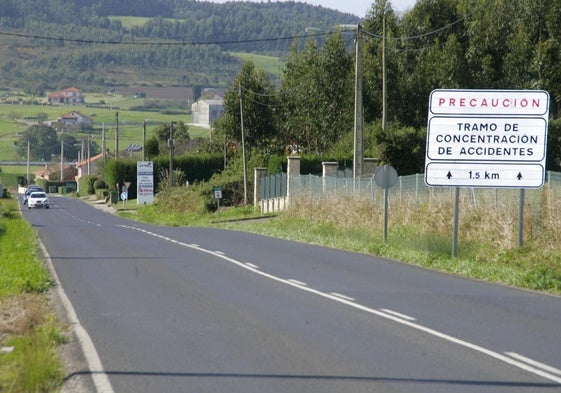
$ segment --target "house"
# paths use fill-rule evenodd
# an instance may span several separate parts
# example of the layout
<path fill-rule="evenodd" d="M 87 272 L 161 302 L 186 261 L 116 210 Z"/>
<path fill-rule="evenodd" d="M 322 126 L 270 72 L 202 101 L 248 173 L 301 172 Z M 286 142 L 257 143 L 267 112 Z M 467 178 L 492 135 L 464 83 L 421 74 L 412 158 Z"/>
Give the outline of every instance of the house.
<path fill-rule="evenodd" d="M 76 163 L 77 173 L 74 179 L 77 181 L 83 176 L 91 174 L 93 171 L 94 165 L 103 164 L 104 156 L 103 152 L 93 156 L 88 159 L 83 160 Z M 114 155 L 107 153 L 105 159 L 111 158 Z"/>
<path fill-rule="evenodd" d="M 77 174 L 78 170 L 73 166 L 69 165 L 65 165 L 63 169 L 63 179 L 60 179 L 61 171 L 61 165 L 57 164 L 50 166 L 46 164 L 44 168 L 34 172 L 36 179 L 40 178 L 48 180 L 56 180 L 58 181 L 73 180 Z"/>
<path fill-rule="evenodd" d="M 58 121 L 64 128 L 73 129 L 80 129 L 80 130 L 92 128 L 93 124 L 93 120 L 92 118 L 77 111 L 72 111 L 61 116 Z"/>
<path fill-rule="evenodd" d="M 201 99 L 191 105 L 193 123 L 203 126 L 211 127 L 212 123 L 220 118 L 224 111 L 224 100 L 221 96 L 216 96 L 210 99 Z"/>
<path fill-rule="evenodd" d="M 65 105 L 84 104 L 84 98 L 80 90 L 76 88 L 72 87 L 61 91 L 54 92 L 47 95 L 47 103 L 51 105 Z"/>

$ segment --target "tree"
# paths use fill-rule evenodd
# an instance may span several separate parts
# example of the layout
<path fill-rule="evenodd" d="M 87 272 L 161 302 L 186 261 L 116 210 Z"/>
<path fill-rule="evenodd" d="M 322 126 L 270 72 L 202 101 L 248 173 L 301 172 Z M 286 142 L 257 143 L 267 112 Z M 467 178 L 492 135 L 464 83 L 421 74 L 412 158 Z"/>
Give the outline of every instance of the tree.
<path fill-rule="evenodd" d="M 354 94 L 353 83 L 353 60 L 347 52 L 342 34 L 338 32 L 326 40 L 324 46 L 320 49 L 315 39 L 309 39 L 306 43 L 304 50 L 299 51 L 295 43 L 291 48 L 283 72 L 283 83 L 281 89 L 282 104 L 282 137 L 285 145 L 297 145 L 307 153 L 316 154 L 326 153 L 341 136 L 352 131 Z"/>
<path fill-rule="evenodd" d="M 250 59 L 244 63 L 240 72 L 224 96 L 224 113 L 215 125 L 217 133 L 223 135 L 226 141 L 233 140 L 242 143 L 242 112 L 243 114 L 243 127 L 245 148 L 249 150 L 254 149 L 267 149 L 278 150 L 276 139 L 278 135 L 277 128 L 277 111 L 279 104 L 274 86 L 262 69 L 257 69 Z"/>
<path fill-rule="evenodd" d="M 160 154 L 158 138 L 155 134 L 154 136 L 148 139 L 145 144 L 145 150 L 146 156 L 148 159 L 152 159 L 156 157 Z"/>
<path fill-rule="evenodd" d="M 60 154 L 60 145 L 57 139 L 56 130 L 52 127 L 44 125 L 34 125 L 23 131 L 17 142 L 17 152 L 20 157 L 27 157 L 28 149 L 27 151 L 28 141 L 30 146 L 29 157 L 32 160 L 50 161 L 52 156 L 55 155 Z"/>
<path fill-rule="evenodd" d="M 174 154 L 178 155 L 183 154 L 188 150 L 191 139 L 189 134 L 187 125 L 183 122 L 173 123 L 173 140 Z M 171 134 L 172 123 L 167 123 L 156 128 L 155 132 L 155 136 L 158 146 L 157 150 L 152 146 L 150 147 L 151 151 L 151 154 L 157 151 L 158 153 L 167 154 L 169 151 L 169 141 Z"/>

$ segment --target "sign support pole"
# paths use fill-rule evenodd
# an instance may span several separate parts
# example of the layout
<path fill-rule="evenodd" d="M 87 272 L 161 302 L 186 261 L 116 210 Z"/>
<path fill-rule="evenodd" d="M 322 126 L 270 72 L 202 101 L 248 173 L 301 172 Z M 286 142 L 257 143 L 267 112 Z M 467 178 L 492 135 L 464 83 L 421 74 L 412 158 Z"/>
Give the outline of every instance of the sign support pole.
<path fill-rule="evenodd" d="M 459 215 L 459 202 L 460 188 L 456 186 L 455 191 L 454 211 L 453 228 L 452 253 L 452 258 L 457 257 L 458 251 L 458 237 Z"/>
<path fill-rule="evenodd" d="M 388 222 L 388 195 L 389 191 L 388 188 L 384 188 L 383 192 L 384 200 L 384 219 L 383 236 L 383 240 L 385 244 L 387 242 Z"/>
<path fill-rule="evenodd" d="M 521 189 L 520 192 L 519 218 L 518 237 L 518 245 L 519 247 L 523 245 L 523 237 L 524 219 L 524 215 L 525 193 L 525 189 Z"/>

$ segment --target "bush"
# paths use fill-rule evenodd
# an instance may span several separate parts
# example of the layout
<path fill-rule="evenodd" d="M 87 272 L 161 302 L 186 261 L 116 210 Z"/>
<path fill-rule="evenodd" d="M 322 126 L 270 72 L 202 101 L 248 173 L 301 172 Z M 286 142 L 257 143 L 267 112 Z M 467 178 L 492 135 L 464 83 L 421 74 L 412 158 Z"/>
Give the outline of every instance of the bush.
<path fill-rule="evenodd" d="M 103 179 L 96 179 L 94 183 L 94 189 L 105 189 L 108 187 Z"/>
<path fill-rule="evenodd" d="M 98 178 L 94 175 L 85 175 L 87 176 L 82 176 L 79 181 L 79 189 L 81 194 L 84 195 L 91 195 L 95 193 L 95 189 L 94 185 Z"/>

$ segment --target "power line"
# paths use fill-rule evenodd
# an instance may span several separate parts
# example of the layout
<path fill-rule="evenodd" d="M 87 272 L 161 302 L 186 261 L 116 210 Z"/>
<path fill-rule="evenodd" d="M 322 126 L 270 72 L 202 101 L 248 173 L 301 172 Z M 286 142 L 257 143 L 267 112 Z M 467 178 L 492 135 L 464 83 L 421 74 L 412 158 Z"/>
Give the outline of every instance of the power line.
<path fill-rule="evenodd" d="M 108 41 L 98 40 L 76 39 L 61 37 L 56 37 L 18 33 L 13 33 L 0 31 L 0 35 L 18 37 L 23 38 L 67 42 L 85 44 L 127 45 L 148 46 L 148 45 L 169 46 L 188 46 L 211 45 L 217 45 L 240 44 L 247 43 L 266 42 L 288 40 L 293 40 L 299 38 L 309 37 L 311 35 L 297 35 L 289 36 L 242 40 L 220 41 L 135 41 Z M 320 35 L 325 35 L 333 34 L 336 32 L 327 32 Z"/>

